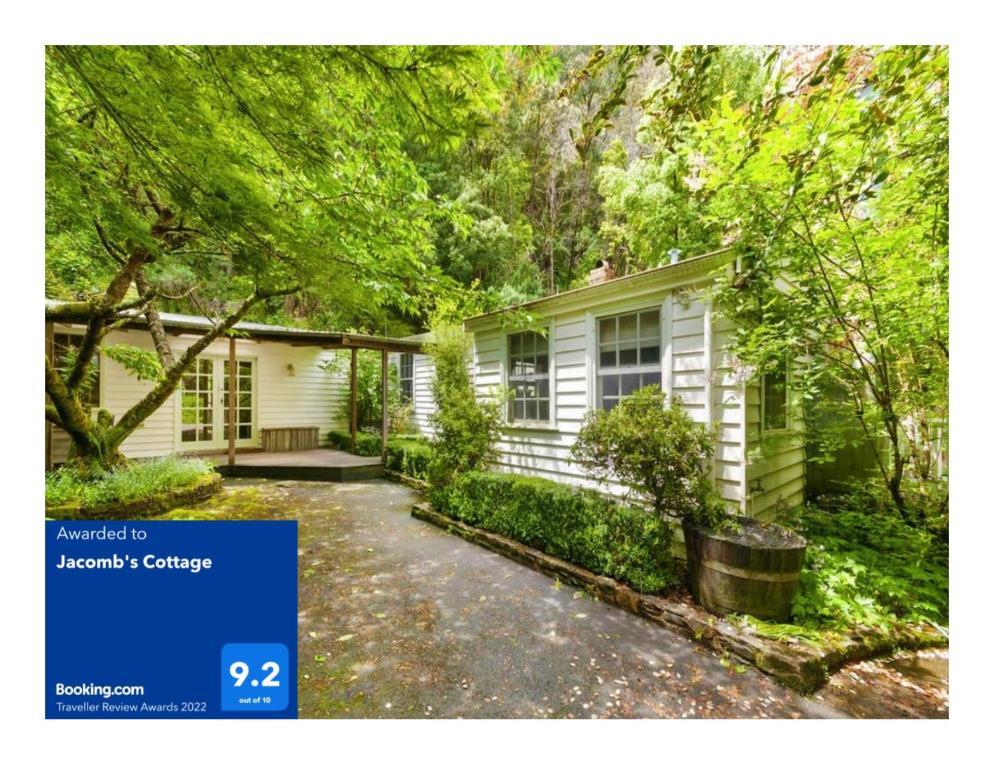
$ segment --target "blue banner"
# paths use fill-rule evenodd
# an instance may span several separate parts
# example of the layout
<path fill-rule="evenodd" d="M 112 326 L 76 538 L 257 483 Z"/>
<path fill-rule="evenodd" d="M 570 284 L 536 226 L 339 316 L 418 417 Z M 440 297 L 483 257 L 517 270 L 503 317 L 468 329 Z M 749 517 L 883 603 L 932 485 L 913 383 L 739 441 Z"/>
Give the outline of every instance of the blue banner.
<path fill-rule="evenodd" d="M 297 521 L 47 521 L 46 528 L 46 714 L 50 718 L 140 718 L 297 717 Z"/>

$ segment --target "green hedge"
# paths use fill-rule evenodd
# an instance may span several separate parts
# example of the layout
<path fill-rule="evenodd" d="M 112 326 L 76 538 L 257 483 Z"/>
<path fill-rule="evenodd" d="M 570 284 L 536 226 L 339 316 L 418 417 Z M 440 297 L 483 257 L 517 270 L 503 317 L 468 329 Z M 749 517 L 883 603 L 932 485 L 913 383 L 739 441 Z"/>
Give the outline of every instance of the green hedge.
<path fill-rule="evenodd" d="M 359 431 L 356 437 L 356 455 L 363 456 L 379 456 L 381 449 L 381 440 L 379 434 Z M 331 430 L 328 434 L 329 443 L 336 448 L 351 452 L 351 437 L 349 432 Z"/>
<path fill-rule="evenodd" d="M 415 438 L 403 437 L 388 440 L 386 467 L 409 477 L 424 481 L 428 480 L 428 466 L 432 457 L 432 450 L 430 445 L 426 440 Z"/>
<path fill-rule="evenodd" d="M 418 480 L 427 480 L 428 466 L 432 455 L 430 442 L 422 435 L 398 435 L 388 437 L 386 467 Z M 382 447 L 379 434 L 358 431 L 356 439 L 356 455 L 365 456 L 378 456 Z M 351 452 L 351 438 L 348 432 L 333 430 L 328 433 L 329 443 L 336 448 Z"/>
<path fill-rule="evenodd" d="M 444 489 L 431 491 L 432 503 L 445 514 L 481 528 L 504 535 L 595 572 L 622 580 L 644 593 L 657 592 L 677 581 L 671 555 L 671 528 L 648 511 L 612 502 L 594 492 L 537 478 L 490 472 L 468 472 Z"/>

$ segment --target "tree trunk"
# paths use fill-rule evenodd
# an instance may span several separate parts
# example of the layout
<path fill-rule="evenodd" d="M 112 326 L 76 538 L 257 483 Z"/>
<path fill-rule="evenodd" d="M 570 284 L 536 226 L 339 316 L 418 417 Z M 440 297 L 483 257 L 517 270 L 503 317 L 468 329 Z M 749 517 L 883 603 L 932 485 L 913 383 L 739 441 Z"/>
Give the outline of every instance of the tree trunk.
<path fill-rule="evenodd" d="M 46 355 L 46 391 L 52 403 L 46 407 L 46 420 L 65 431 L 71 440 L 69 463 L 85 474 L 99 474 L 125 461 L 120 448 L 125 439 L 170 397 L 178 386 L 184 373 L 201 353 L 217 338 L 224 334 L 242 318 L 254 304 L 263 299 L 295 292 L 295 288 L 271 292 L 258 291 L 243 301 L 236 310 L 214 326 L 193 344 L 170 366 L 165 369 L 162 376 L 145 396 L 125 413 L 115 425 L 110 411 L 100 410 L 95 421 L 80 402 L 76 387 L 69 384 L 69 376 L 65 380 Z M 107 321 L 107 306 L 93 307 L 101 315 L 100 330 L 93 329 L 93 324 L 88 324 L 87 338 L 91 334 L 98 335 L 97 342 L 91 346 L 96 349 Z M 81 350 L 87 346 L 85 337 Z"/>

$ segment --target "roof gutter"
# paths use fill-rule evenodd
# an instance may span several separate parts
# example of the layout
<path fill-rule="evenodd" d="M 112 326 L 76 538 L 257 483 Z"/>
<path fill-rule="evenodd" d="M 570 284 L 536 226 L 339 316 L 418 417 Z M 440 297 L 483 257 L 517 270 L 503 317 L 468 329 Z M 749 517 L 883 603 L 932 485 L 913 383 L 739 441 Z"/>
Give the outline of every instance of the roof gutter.
<path fill-rule="evenodd" d="M 500 317 L 515 312 L 545 311 L 550 312 L 586 300 L 590 303 L 602 303 L 613 298 L 630 296 L 642 290 L 679 285 L 706 275 L 713 269 L 732 261 L 733 247 L 727 247 L 710 253 L 617 278 L 590 286 L 585 286 L 467 318 L 464 325 L 468 329 L 485 327 L 499 321 Z"/>

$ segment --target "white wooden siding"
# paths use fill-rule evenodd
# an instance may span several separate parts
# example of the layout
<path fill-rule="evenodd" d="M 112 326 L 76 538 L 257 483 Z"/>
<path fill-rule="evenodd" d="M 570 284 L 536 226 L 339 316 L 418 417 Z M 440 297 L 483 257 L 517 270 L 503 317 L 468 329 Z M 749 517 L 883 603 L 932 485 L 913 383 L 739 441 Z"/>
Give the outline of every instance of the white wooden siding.
<path fill-rule="evenodd" d="M 337 416 L 337 399 L 349 396 L 347 375 L 333 376 L 319 367 L 334 355 L 333 351 L 281 343 L 236 339 L 236 356 L 256 360 L 256 407 L 254 444 L 258 446 L 260 429 L 299 426 L 319 426 L 321 444 L 326 444 L 328 430 L 346 428 L 345 422 Z M 177 391 L 124 441 L 122 451 L 129 458 L 158 456 L 183 451 L 177 432 L 176 403 L 179 396 Z M 100 404 L 118 419 L 152 387 L 149 382 L 139 382 L 114 361 L 101 357 Z M 105 344 L 124 344 L 152 350 L 151 338 L 147 332 L 138 329 L 110 332 Z M 60 430 L 52 429 L 52 459 L 55 464 L 66 460 L 69 438 Z M 214 341 L 204 352 L 205 356 L 228 356 L 228 339 Z M 182 335 L 170 338 L 174 351 L 180 353 L 196 341 L 195 335 Z M 288 367 L 292 363 L 295 374 L 290 377 Z M 56 326 L 56 333 L 69 330 Z"/>
<path fill-rule="evenodd" d="M 655 295 L 598 307 L 596 313 L 579 310 L 564 312 L 550 318 L 550 356 L 554 420 L 549 428 L 507 428 L 499 444 L 499 468 L 587 487 L 599 487 L 568 459 L 570 450 L 587 412 L 594 404 L 597 358 L 595 328 L 599 317 L 637 309 L 663 307 L 661 387 L 678 398 L 695 421 L 707 423 L 710 418 L 720 429 L 715 461 L 715 485 L 730 507 L 740 508 L 744 496 L 745 462 L 744 432 L 741 419 L 743 385 L 732 374 L 732 363 L 720 345 L 727 340 L 727 324 L 717 319 L 706 332 L 705 317 L 712 315 L 703 294 L 661 291 Z M 506 330 L 495 327 L 474 333 L 473 355 L 474 377 L 478 397 L 486 397 L 493 388 L 503 383 L 506 375 Z M 615 485 L 604 489 L 619 495 L 624 489 Z"/>
<path fill-rule="evenodd" d="M 797 415 L 792 413 L 791 430 L 762 439 L 760 428 L 760 386 L 758 380 L 751 380 L 746 387 L 746 409 L 747 455 L 746 472 L 748 493 L 746 507 L 746 513 L 752 516 L 770 518 L 780 508 L 788 508 L 803 503 L 805 474 L 805 455 L 802 436 L 798 430 Z"/>
<path fill-rule="evenodd" d="M 582 486 L 597 487 L 568 457 L 586 413 L 595 406 L 597 357 L 597 318 L 654 307 L 662 308 L 661 387 L 672 397 L 677 397 L 694 420 L 715 425 L 717 438 L 713 469 L 716 488 L 729 507 L 750 515 L 769 516 L 780 506 L 792 506 L 803 501 L 805 474 L 803 439 L 795 419 L 795 431 L 772 442 L 759 440 L 759 389 L 730 352 L 735 321 L 722 317 L 705 293 L 706 279 L 693 278 L 650 289 L 645 284 L 624 296 L 607 286 L 571 296 L 543 318 L 549 327 L 552 416 L 548 428 L 508 427 L 499 443 L 499 468 Z M 487 397 L 494 387 L 506 382 L 506 333 L 493 318 L 484 318 L 470 323 L 473 333 L 472 369 L 478 397 Z M 428 382 L 418 378 L 415 419 L 421 426 L 434 406 Z M 625 489 L 610 485 L 607 492 L 619 494 Z"/>
<path fill-rule="evenodd" d="M 724 499 L 732 504 L 738 504 L 741 512 L 746 493 L 744 409 L 743 410 L 744 386 L 740 376 L 735 373 L 734 366 L 735 360 L 729 349 L 733 324 L 725 318 L 712 317 L 712 339 L 710 384 L 712 407 L 712 420 L 717 430 L 715 453 L 715 474 L 716 486 Z"/>
<path fill-rule="evenodd" d="M 424 435 L 431 436 L 434 431 L 430 421 L 430 416 L 437 410 L 432 392 L 434 376 L 434 361 L 430 356 L 421 354 L 414 354 L 414 409 L 412 420 L 417 432 Z"/>

